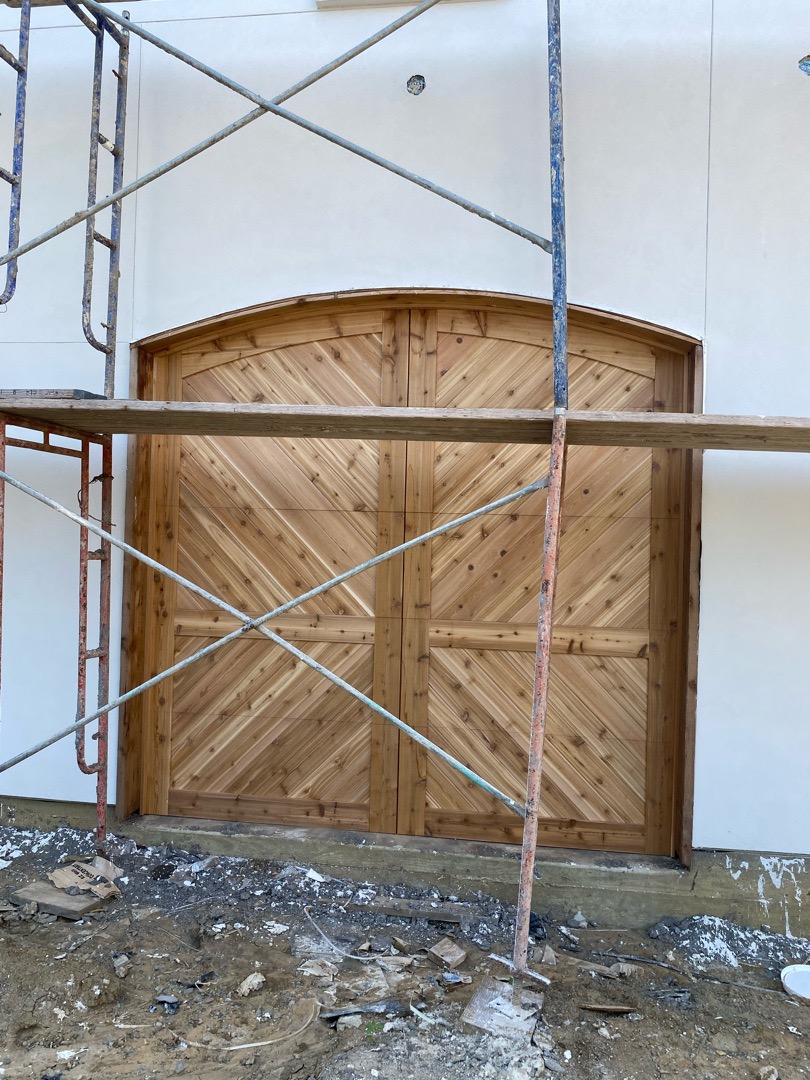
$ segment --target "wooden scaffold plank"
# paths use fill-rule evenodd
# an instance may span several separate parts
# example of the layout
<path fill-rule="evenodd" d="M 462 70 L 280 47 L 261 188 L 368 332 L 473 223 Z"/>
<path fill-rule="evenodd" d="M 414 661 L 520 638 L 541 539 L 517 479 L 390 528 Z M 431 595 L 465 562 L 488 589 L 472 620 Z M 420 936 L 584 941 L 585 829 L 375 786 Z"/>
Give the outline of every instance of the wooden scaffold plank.
<path fill-rule="evenodd" d="M 19 400 L 4 400 L 1 407 L 8 421 L 32 419 L 59 424 L 74 430 L 123 434 L 174 434 L 255 437 L 361 438 L 390 440 L 525 443 L 549 443 L 551 436 L 553 414 L 547 410 L 459 409 L 347 406 L 314 406 L 130 400 Z M 574 445 L 810 452 L 810 417 L 715 416 L 710 414 L 573 411 L 568 413 L 568 443 Z"/>

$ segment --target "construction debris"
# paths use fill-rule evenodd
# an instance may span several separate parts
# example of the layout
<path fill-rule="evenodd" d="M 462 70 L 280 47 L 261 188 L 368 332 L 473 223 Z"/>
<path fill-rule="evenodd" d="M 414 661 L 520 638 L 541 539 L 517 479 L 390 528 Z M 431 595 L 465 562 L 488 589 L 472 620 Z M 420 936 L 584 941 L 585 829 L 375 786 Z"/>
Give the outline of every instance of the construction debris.
<path fill-rule="evenodd" d="M 513 973 L 517 974 L 512 959 L 492 953 L 488 955 L 490 959 L 504 966 Z M 550 986 L 551 980 L 541 974 L 530 969 L 519 972 L 520 975 L 529 977 Z"/>
<path fill-rule="evenodd" d="M 439 965 L 449 969 L 459 967 L 467 958 L 467 952 L 449 937 L 444 937 L 431 946 L 427 951 L 428 957 Z"/>
<path fill-rule="evenodd" d="M 9 894 L 9 900 L 22 907 L 24 913 L 28 905 L 35 905 L 30 914 L 36 913 L 37 909 L 43 912 L 71 920 L 80 920 L 90 913 L 104 906 L 104 900 L 98 896 L 81 893 L 74 895 L 62 891 L 48 881 L 36 881 L 28 884 Z"/>
<path fill-rule="evenodd" d="M 640 972 L 641 968 L 637 965 L 625 962 L 617 962 L 610 966 L 609 970 L 618 977 L 625 978 L 636 974 Z"/>
<path fill-rule="evenodd" d="M 726 1073 L 756 1078 L 758 1069 L 772 1066 L 784 1077 L 806 1066 L 799 1011 L 778 984 L 781 967 L 770 956 L 804 961 L 809 947 L 802 940 L 778 938 L 759 967 L 747 957 L 748 939 L 740 928 L 704 926 L 702 932 L 739 943 L 747 980 L 762 993 L 717 982 L 730 972 L 722 966 L 698 977 L 686 952 L 670 939 L 658 943 L 639 931 L 603 932 L 589 927 L 576 956 L 558 951 L 560 920 L 550 912 L 542 917 L 554 949 L 537 946 L 533 964 L 554 976 L 550 990 L 514 971 L 503 953 L 511 944 L 515 908 L 479 894 L 471 899 L 472 925 L 454 924 L 450 942 L 467 956 L 458 968 L 433 962 L 427 951 L 438 944 L 437 922 L 367 910 L 375 886 L 329 877 L 317 882 L 300 866 L 224 857 L 208 862 L 202 852 L 120 845 L 111 837 L 109 859 L 124 870 L 126 902 L 108 902 L 76 923 L 46 915 L 33 903 L 0 906 L 0 940 L 5 976 L 0 990 L 0 1065 L 6 1076 L 81 1075 L 208 1075 L 231 1068 L 244 1077 L 299 1074 L 325 1080 L 407 1080 L 408 1076 L 453 1080 L 536 1080 L 537 1074 L 585 1079 L 657 1076 L 663 1065 L 675 1076 L 715 1074 L 720 1053 Z M 66 829 L 47 837 L 33 833 L 28 846 L 15 836 L 20 852 L 0 877 L 11 892 L 84 848 L 86 837 Z M 387 888 L 415 906 L 458 904 L 438 889 Z M 482 986 L 491 988 L 484 1027 L 462 1020 Z M 644 959 L 643 977 L 613 969 L 632 956 Z M 262 973 L 265 981 L 245 997 L 236 992 L 246 978 Z M 700 928 L 684 929 L 672 931 L 694 942 Z M 86 1052 L 67 1061 L 56 1054 L 82 1048 Z M 101 901 L 88 890 L 77 890 L 79 900 Z M 604 967 L 611 975 L 591 973 L 582 963 Z M 679 969 L 662 971 L 652 960 Z M 690 1008 L 672 1006 L 685 998 Z"/>
<path fill-rule="evenodd" d="M 91 892 L 96 896 L 104 900 L 120 896 L 120 891 L 114 883 L 116 879 L 122 876 L 123 871 L 101 856 L 97 856 L 90 862 L 73 861 L 68 865 L 59 867 L 46 876 L 59 889 L 66 890 L 77 889 Z"/>
<path fill-rule="evenodd" d="M 328 1021 L 354 1015 L 365 1014 L 393 1016 L 407 1015 L 409 1011 L 409 1006 L 395 996 L 372 1002 L 358 1003 L 339 1008 L 321 1012 L 321 1019 Z"/>
<path fill-rule="evenodd" d="M 576 960 L 569 958 L 570 962 L 574 963 L 579 967 L 592 973 L 600 975 L 602 977 L 612 979 L 625 978 L 637 973 L 641 969 L 636 965 L 623 962 L 618 962 L 611 965 L 609 967 L 589 960 Z"/>
<path fill-rule="evenodd" d="M 242 981 L 236 991 L 236 994 L 241 997 L 246 997 L 258 990 L 265 984 L 266 980 L 265 976 L 258 972 L 253 972 Z"/>
<path fill-rule="evenodd" d="M 338 972 L 337 966 L 329 961 L 321 958 L 315 958 L 304 962 L 297 970 L 302 974 L 309 975 L 321 979 L 332 980 Z"/>
<path fill-rule="evenodd" d="M 453 971 L 444 971 L 441 976 L 442 984 L 447 986 L 468 985 L 472 982 L 472 976 Z"/>
<path fill-rule="evenodd" d="M 677 987 L 669 987 L 659 990 L 654 990 L 650 992 L 650 996 L 657 1001 L 662 1004 L 672 1005 L 680 1007 L 689 1007 L 692 1003 L 691 991 L 687 988 Z"/>
<path fill-rule="evenodd" d="M 480 917 L 480 913 L 469 905 L 460 903 L 417 902 L 405 899 L 382 896 L 361 904 L 348 904 L 349 910 L 381 913 L 391 917 L 459 924 L 469 923 L 473 918 Z"/>
<path fill-rule="evenodd" d="M 359 1028 L 362 1026 L 363 1022 L 362 1016 L 356 1013 L 348 1013 L 340 1016 L 337 1020 L 336 1027 L 340 1030 L 348 1028 Z"/>
<path fill-rule="evenodd" d="M 634 1006 L 603 1003 L 582 1003 L 578 1007 L 585 1011 L 590 1011 L 608 1014 L 623 1015 L 629 1014 L 634 1012 Z"/>
<path fill-rule="evenodd" d="M 487 976 L 482 981 L 461 1016 L 462 1022 L 485 1031 L 494 1036 L 530 1040 L 535 1028 L 537 1010 L 536 1006 L 523 1007 L 515 1004 L 512 998 L 511 987 Z"/>
<path fill-rule="evenodd" d="M 158 1006 L 162 1005 L 166 1014 L 170 1016 L 175 1015 L 179 1010 L 181 1002 L 175 995 L 165 994 L 160 994 L 155 997 L 155 1005 L 152 1006 L 152 1011 L 156 1011 Z"/>
<path fill-rule="evenodd" d="M 29 916 L 39 913 L 74 920 L 79 920 L 102 907 L 106 901 L 122 895 L 113 881 L 123 875 L 122 870 L 104 858 L 97 856 L 90 861 L 72 861 L 67 865 L 62 865 L 47 874 L 48 880 L 32 881 L 9 894 L 9 900 L 20 908 L 20 915 Z M 9 910 L 6 904 L 4 910 Z"/>
<path fill-rule="evenodd" d="M 131 968 L 131 959 L 127 953 L 117 953 L 112 956 L 113 967 L 115 976 L 122 979 L 126 977 Z"/>
<path fill-rule="evenodd" d="M 578 949 L 580 945 L 580 939 L 570 930 L 565 925 L 561 924 L 557 927 L 564 940 L 564 946 L 568 948 Z"/>

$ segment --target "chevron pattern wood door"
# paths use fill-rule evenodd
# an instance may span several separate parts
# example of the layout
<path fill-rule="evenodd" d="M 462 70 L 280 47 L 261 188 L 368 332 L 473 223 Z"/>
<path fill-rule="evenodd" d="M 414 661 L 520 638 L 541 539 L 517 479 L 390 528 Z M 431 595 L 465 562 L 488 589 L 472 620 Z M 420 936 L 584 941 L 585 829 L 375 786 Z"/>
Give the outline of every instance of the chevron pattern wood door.
<path fill-rule="evenodd" d="M 656 835 L 647 798 L 657 803 L 668 763 L 658 759 L 660 719 L 651 713 L 650 684 L 653 461 L 651 450 L 570 448 L 565 491 L 549 713 L 543 774 L 541 837 L 545 843 L 631 850 L 670 850 L 671 838 Z M 402 710 L 405 719 L 517 800 L 525 798 L 545 493 L 539 493 L 500 513 L 472 523 L 405 555 Z M 429 310 L 412 313 L 409 404 L 445 407 L 552 407 L 552 357 L 546 328 L 494 319 L 476 320 L 469 311 Z M 547 474 L 550 452 L 543 447 L 421 443 L 408 446 L 405 536 L 414 535 Z M 520 841 L 522 825 L 501 803 L 404 737 L 400 749 L 399 830 L 472 839 Z M 655 403 L 656 359 L 652 350 L 626 347 L 612 352 L 601 342 L 572 339 L 570 394 L 572 409 L 651 410 Z M 665 557 L 678 558 L 677 546 Z"/>
<path fill-rule="evenodd" d="M 397 740 L 368 710 L 255 631 L 176 676 L 162 703 L 170 733 L 165 801 L 169 813 L 364 829 L 394 829 Z M 170 467 L 176 470 L 176 564 L 181 574 L 250 615 L 265 613 L 402 540 L 405 447 L 371 442 L 184 437 L 176 442 Z M 182 395 L 185 400 L 373 405 L 402 403 L 407 375 L 408 313 L 378 311 L 324 326 L 282 335 L 281 343 L 252 336 L 237 348 L 182 355 Z M 394 710 L 398 709 L 402 560 L 368 572 L 302 604 L 271 627 L 357 688 Z M 239 623 L 180 587 L 166 600 L 174 627 L 172 660 L 179 660 L 234 629 Z"/>
<path fill-rule="evenodd" d="M 542 799 L 541 843 L 671 854 L 676 754 L 682 693 L 683 453 L 634 449 L 573 447 L 568 456 Z M 513 842 L 521 837 L 521 821 L 497 802 L 295 659 L 253 631 L 152 691 L 144 706 L 141 810 L 151 812 Z M 378 552 L 546 475 L 550 454 L 546 446 L 174 437 L 149 442 L 150 506 L 144 541 L 151 553 L 250 615 L 260 615 Z M 274 620 L 272 627 L 521 802 L 525 791 L 545 496 L 543 491 L 363 574 Z M 479 407 L 549 408 L 553 400 L 550 320 L 471 306 L 399 306 L 294 315 L 164 354 L 151 376 L 151 396 L 199 401 Z M 684 408 L 684 357 L 635 339 L 571 326 L 570 392 L 572 409 L 640 410 Z M 154 673 L 236 629 L 237 621 L 157 576 L 146 576 L 141 600 L 147 615 L 143 675 Z"/>

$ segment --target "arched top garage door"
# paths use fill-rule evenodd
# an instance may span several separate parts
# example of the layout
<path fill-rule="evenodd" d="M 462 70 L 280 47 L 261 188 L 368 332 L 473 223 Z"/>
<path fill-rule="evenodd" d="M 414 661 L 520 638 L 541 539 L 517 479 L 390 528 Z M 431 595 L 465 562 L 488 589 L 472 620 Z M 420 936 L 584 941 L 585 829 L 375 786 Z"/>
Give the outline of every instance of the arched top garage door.
<path fill-rule="evenodd" d="M 674 851 L 682 773 L 690 453 L 681 451 L 572 447 L 567 468 L 542 802 L 541 843 L 670 854 Z M 248 634 L 128 708 L 122 778 L 126 810 L 500 841 L 519 841 L 522 824 L 506 808 L 268 641 Z M 140 439 L 132 481 L 137 543 L 239 609 L 258 615 L 370 556 L 545 475 L 547 446 L 172 436 Z M 541 492 L 374 569 L 278 618 L 275 629 L 520 801 L 524 800 L 545 494 Z M 341 296 L 278 306 L 217 320 L 147 344 L 140 353 L 139 394 L 145 398 L 302 404 L 438 406 L 448 408 L 549 408 L 552 402 L 551 325 L 548 305 L 535 301 L 455 293 Z M 671 334 L 594 313 L 574 311 L 570 337 L 570 402 L 573 410 L 692 410 L 695 361 L 691 343 Z M 134 572 L 129 682 L 134 683 L 230 631 L 237 624 L 156 575 Z"/>

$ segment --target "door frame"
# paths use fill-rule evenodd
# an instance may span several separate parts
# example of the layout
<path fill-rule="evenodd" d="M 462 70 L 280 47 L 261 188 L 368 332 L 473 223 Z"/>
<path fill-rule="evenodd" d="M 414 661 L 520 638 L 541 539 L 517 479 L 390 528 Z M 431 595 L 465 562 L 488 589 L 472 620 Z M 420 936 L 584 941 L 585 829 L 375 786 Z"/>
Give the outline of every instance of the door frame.
<path fill-rule="evenodd" d="M 678 678 L 663 705 L 670 734 L 667 746 L 650 747 L 647 766 L 661 772 L 666 764 L 669 778 L 660 804 L 648 810 L 648 827 L 657 831 L 656 849 L 676 853 L 687 866 L 691 857 L 699 600 L 702 451 L 653 450 L 654 462 L 678 454 L 665 474 L 678 477 L 675 484 L 662 485 L 652 496 L 664 518 L 678 512 L 679 527 L 669 530 L 665 542 L 678 545 L 678 574 L 659 584 L 667 591 L 666 604 L 671 614 L 669 632 L 678 635 Z M 463 308 L 474 310 L 485 334 L 487 320 L 502 317 L 545 319 L 551 328 L 551 302 L 506 294 L 445 290 L 403 289 L 394 291 L 370 290 L 291 298 L 207 319 L 142 340 L 133 347 L 130 388 L 132 398 L 159 400 L 178 396 L 181 381 L 179 366 L 155 362 L 223 336 L 250 335 L 252 327 L 278 323 L 279 329 L 304 315 L 338 325 L 341 316 L 364 309 Z M 651 324 L 595 310 L 572 306 L 568 309 L 573 352 L 578 334 L 599 331 L 651 346 L 656 354 L 655 411 L 702 412 L 702 348 L 696 339 Z M 126 540 L 135 547 L 165 559 L 174 539 L 150 510 L 153 478 L 171 486 L 178 473 L 171 466 L 179 445 L 177 436 L 130 436 L 128 445 L 126 489 Z M 120 818 L 141 811 L 143 782 L 157 786 L 166 778 L 143 774 L 143 738 L 147 717 L 151 717 L 151 739 L 166 739 L 159 717 L 167 715 L 171 680 L 122 707 L 119 716 L 118 792 L 116 810 Z M 139 683 L 160 640 L 146 638 L 147 612 L 161 609 L 161 580 L 128 559 L 125 568 L 122 630 L 121 691 Z M 381 748 L 392 745 L 382 731 L 374 734 Z M 651 690 L 655 690 L 654 657 L 651 666 Z"/>

